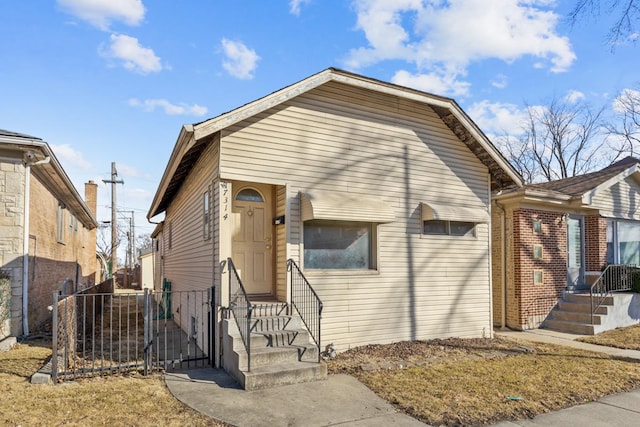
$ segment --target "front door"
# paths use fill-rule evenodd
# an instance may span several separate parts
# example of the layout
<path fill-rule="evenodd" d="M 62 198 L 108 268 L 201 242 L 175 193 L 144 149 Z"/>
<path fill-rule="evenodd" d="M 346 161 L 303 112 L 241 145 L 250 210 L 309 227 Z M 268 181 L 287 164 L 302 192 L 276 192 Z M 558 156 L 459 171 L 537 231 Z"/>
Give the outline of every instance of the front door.
<path fill-rule="evenodd" d="M 567 273 L 568 287 L 571 289 L 581 289 L 584 285 L 583 244 L 583 217 L 570 215 L 567 220 Z"/>
<path fill-rule="evenodd" d="M 233 185 L 234 195 L 232 211 L 233 215 L 233 260 L 247 293 L 252 294 L 273 294 L 273 235 L 272 231 L 273 207 L 272 187 L 268 185 L 238 182 Z"/>

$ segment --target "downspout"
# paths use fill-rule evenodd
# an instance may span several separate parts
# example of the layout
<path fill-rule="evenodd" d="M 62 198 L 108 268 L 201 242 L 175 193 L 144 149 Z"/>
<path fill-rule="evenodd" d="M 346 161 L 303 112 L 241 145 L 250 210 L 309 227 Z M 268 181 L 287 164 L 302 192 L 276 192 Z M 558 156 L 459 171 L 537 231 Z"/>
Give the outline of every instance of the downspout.
<path fill-rule="evenodd" d="M 29 255 L 29 249 L 30 229 L 29 225 L 30 219 L 30 180 L 31 166 L 49 163 L 51 159 L 49 155 L 41 160 L 33 162 L 25 162 L 25 179 L 24 202 L 24 215 L 23 238 L 23 257 L 22 298 L 23 336 L 29 336 L 28 311 L 28 307 Z"/>
<path fill-rule="evenodd" d="M 506 258 L 506 246 L 507 242 L 506 233 L 506 211 L 503 205 L 502 205 L 497 201 L 495 201 L 495 205 L 502 211 L 501 218 L 501 269 L 502 281 L 501 304 L 502 308 L 501 313 L 501 329 L 506 329 L 507 292 L 507 281 Z"/>

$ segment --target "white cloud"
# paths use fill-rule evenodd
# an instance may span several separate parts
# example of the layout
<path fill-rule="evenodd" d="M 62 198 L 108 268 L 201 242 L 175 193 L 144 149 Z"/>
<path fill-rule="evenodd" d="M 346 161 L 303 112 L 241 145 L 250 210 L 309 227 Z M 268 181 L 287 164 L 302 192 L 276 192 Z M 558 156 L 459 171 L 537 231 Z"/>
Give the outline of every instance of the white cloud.
<path fill-rule="evenodd" d="M 640 90 L 626 88 L 621 91 L 619 96 L 618 96 L 613 100 L 612 107 L 614 111 L 619 114 L 624 113 L 631 110 L 637 110 L 637 105 L 640 104 Z"/>
<path fill-rule="evenodd" d="M 565 102 L 569 103 L 570 104 L 574 104 L 586 98 L 584 93 L 576 90 L 572 90 L 567 93 L 564 98 Z"/>
<path fill-rule="evenodd" d="M 499 74 L 491 81 L 491 85 L 499 89 L 504 89 L 508 84 L 508 77 L 503 74 Z"/>
<path fill-rule="evenodd" d="M 57 145 L 52 143 L 51 145 L 52 150 L 56 158 L 60 160 L 64 167 L 75 167 L 83 170 L 87 170 L 91 169 L 91 164 L 86 160 L 84 158 L 81 152 L 75 150 L 68 144 L 63 144 Z"/>
<path fill-rule="evenodd" d="M 301 10 L 301 6 L 304 4 L 308 4 L 312 1 L 310 0 L 290 0 L 290 13 L 295 15 L 299 15 Z"/>
<path fill-rule="evenodd" d="M 107 49 L 100 47 L 100 53 L 103 57 L 116 59 L 122 62 L 122 66 L 128 70 L 136 72 L 145 75 L 154 72 L 160 72 L 163 68 L 160 59 L 152 49 L 141 46 L 137 38 L 121 34 L 113 34 L 110 36 L 111 44 Z"/>
<path fill-rule="evenodd" d="M 506 134 L 511 135 L 520 135 L 523 131 L 523 127 L 528 117 L 527 111 L 520 109 L 517 105 L 506 103 L 495 103 L 485 100 L 472 104 L 466 111 L 475 123 L 487 134 L 491 134 L 501 136 Z"/>
<path fill-rule="evenodd" d="M 448 74 L 444 73 L 439 75 L 438 73 L 426 74 L 412 74 L 405 70 L 398 70 L 391 79 L 393 83 L 400 85 L 409 87 L 436 94 L 450 94 L 453 96 L 464 96 L 468 95 L 470 83 L 462 81 L 456 80 L 457 75 Z"/>
<path fill-rule="evenodd" d="M 143 111 L 148 112 L 152 112 L 159 108 L 163 110 L 166 115 L 185 115 L 202 116 L 209 112 L 207 108 L 196 104 L 190 105 L 184 103 L 174 104 L 165 99 L 152 99 L 140 100 L 136 98 L 131 98 L 128 102 L 129 105 L 133 107 L 139 108 Z"/>
<path fill-rule="evenodd" d="M 225 58 L 222 64 L 224 69 L 231 75 L 239 79 L 252 79 L 257 63 L 260 58 L 253 49 L 248 48 L 246 45 L 239 41 L 235 41 L 223 38 L 221 42 L 222 47 Z"/>
<path fill-rule="evenodd" d="M 415 65 L 419 74 L 437 74 L 444 80 L 452 81 L 451 77 L 465 76 L 469 63 L 491 58 L 509 63 L 527 56 L 533 57 L 537 62 L 534 66 L 542 65 L 554 72 L 566 71 L 576 58 L 567 37 L 559 36 L 556 31 L 559 16 L 549 9 L 550 2 L 546 0 L 517 1 L 513 0 L 493 0 L 487 3 L 474 0 L 452 0 L 445 2 L 438 0 L 355 0 L 354 4 L 357 15 L 357 28 L 363 31 L 368 41 L 368 46 L 351 50 L 345 60 L 345 66 L 351 69 L 357 69 L 387 60 L 402 60 Z"/>
<path fill-rule="evenodd" d="M 131 26 L 139 25 L 144 18 L 145 12 L 145 8 L 141 0 L 56 0 L 63 10 L 89 23 L 102 30 L 108 30 L 111 22 L 115 21 L 119 21 Z"/>

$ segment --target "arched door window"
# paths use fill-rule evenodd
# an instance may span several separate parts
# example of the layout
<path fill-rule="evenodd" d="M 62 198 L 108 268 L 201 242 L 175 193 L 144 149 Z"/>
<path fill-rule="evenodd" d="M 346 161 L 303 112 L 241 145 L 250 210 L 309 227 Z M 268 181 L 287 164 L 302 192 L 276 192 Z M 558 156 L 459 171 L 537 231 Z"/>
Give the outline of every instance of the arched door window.
<path fill-rule="evenodd" d="M 245 188 L 236 194 L 235 200 L 239 201 L 258 202 L 265 202 L 262 196 L 257 190 L 250 188 Z"/>

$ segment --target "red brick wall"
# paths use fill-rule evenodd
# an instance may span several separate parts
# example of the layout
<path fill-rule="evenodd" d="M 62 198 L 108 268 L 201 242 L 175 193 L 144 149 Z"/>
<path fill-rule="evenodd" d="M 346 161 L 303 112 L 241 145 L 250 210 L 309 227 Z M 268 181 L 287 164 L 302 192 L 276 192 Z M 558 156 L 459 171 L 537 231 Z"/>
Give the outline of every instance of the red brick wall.
<path fill-rule="evenodd" d="M 567 243 L 566 224 L 563 219 L 563 213 L 529 209 L 517 209 L 513 211 L 512 226 L 512 244 L 510 260 L 513 266 L 512 282 L 507 294 L 508 301 L 507 326 L 518 329 L 525 329 L 537 327 L 562 295 L 567 283 L 567 269 L 566 264 Z M 543 274 L 543 284 L 534 284 L 534 270 L 541 270 Z M 542 245 L 542 259 L 534 259 L 534 245 Z M 541 233 L 534 233 L 533 228 L 534 220 L 540 220 L 542 224 Z"/>
<path fill-rule="evenodd" d="M 492 250 L 491 254 L 492 276 L 492 291 L 493 313 L 493 322 L 494 326 L 501 326 L 502 322 L 502 311 L 503 307 L 502 303 L 503 285 L 502 256 L 503 237 L 502 232 L 502 219 L 504 212 L 498 207 L 492 206 L 491 228 Z"/>
<path fill-rule="evenodd" d="M 597 215 L 585 216 L 585 270 L 594 272 L 601 271 L 606 263 L 606 253 L 607 249 L 606 240 L 606 219 Z"/>

